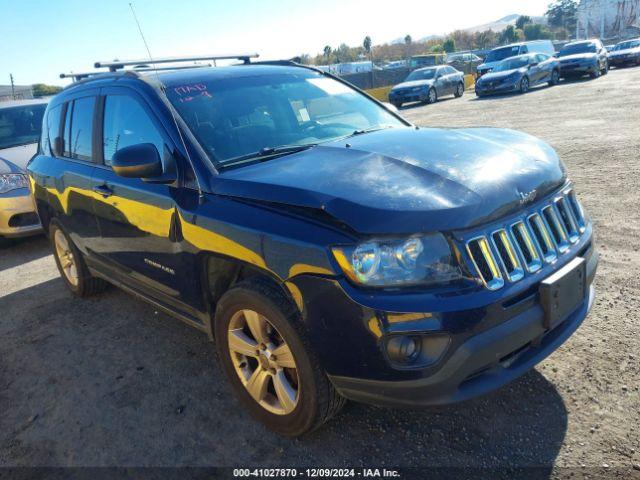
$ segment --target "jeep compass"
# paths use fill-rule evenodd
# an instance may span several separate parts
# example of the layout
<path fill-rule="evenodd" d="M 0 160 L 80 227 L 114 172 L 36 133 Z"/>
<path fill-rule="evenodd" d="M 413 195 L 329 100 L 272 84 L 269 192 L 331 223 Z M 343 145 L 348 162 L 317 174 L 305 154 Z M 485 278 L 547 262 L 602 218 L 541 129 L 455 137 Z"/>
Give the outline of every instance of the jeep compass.
<path fill-rule="evenodd" d="M 258 63 L 246 58 L 240 66 L 175 69 L 125 68 L 134 62 L 100 64 L 114 71 L 89 75 L 66 88 L 48 104 L 40 150 L 28 166 L 32 192 L 64 283 L 79 298 L 98 293 L 110 282 L 215 338 L 219 361 L 240 402 L 269 428 L 289 437 L 313 430 L 334 415 L 347 399 L 380 405 L 415 406 L 449 404 L 487 393 L 521 376 L 559 347 L 581 324 L 594 300 L 593 280 L 598 259 L 592 241 L 592 225 L 556 152 L 543 141 L 517 131 L 486 128 L 454 129 L 417 128 L 356 88 L 320 71 L 288 62 Z"/>

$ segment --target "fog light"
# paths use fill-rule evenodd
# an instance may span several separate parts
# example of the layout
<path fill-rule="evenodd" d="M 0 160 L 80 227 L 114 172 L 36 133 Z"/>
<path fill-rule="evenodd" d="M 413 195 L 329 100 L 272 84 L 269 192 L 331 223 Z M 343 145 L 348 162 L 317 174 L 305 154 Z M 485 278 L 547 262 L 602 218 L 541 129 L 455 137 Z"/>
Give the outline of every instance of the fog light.
<path fill-rule="evenodd" d="M 409 364 L 419 356 L 421 348 L 421 342 L 418 337 L 404 336 L 396 336 L 387 341 L 387 351 L 389 356 L 392 361 L 402 364 Z"/>

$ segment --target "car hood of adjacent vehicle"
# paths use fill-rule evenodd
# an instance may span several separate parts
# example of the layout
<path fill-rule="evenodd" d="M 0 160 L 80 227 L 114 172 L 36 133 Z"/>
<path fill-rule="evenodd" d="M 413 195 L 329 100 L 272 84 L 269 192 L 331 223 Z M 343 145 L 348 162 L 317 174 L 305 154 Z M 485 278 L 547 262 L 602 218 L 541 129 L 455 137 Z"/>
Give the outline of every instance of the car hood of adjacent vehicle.
<path fill-rule="evenodd" d="M 488 62 L 478 65 L 477 70 L 482 70 L 480 71 L 488 70 L 492 70 L 497 65 L 501 62 L 500 61 L 496 61 L 494 62 Z"/>
<path fill-rule="evenodd" d="M 522 68 L 518 69 L 514 69 L 503 71 L 498 71 L 500 72 L 493 71 L 482 76 L 478 81 L 482 83 L 487 82 L 505 79 L 506 78 L 515 73 L 524 73 L 526 70 L 526 68 Z"/>
<path fill-rule="evenodd" d="M 560 56 L 559 59 L 561 62 L 578 61 L 596 61 L 599 56 L 595 53 L 582 53 L 578 54 L 575 54 L 563 56 Z"/>
<path fill-rule="evenodd" d="M 27 144 L 25 145 L 21 145 L 0 150 L 0 173 L 24 173 L 26 170 L 26 166 L 30 159 L 35 155 L 37 148 L 37 144 Z"/>
<path fill-rule="evenodd" d="M 417 80 L 404 82 L 393 87 L 392 91 L 403 89 L 418 87 L 429 86 L 433 84 L 433 79 L 424 79 L 420 80 Z"/>
<path fill-rule="evenodd" d="M 544 142 L 526 134 L 510 130 L 486 128 L 460 129 L 418 129 L 407 127 L 379 131 L 317 146 L 305 151 L 257 164 L 225 171 L 211 179 L 211 190 L 217 194 L 264 202 L 285 208 L 289 205 L 322 211 L 362 234 L 405 234 L 462 229 L 487 222 L 521 209 L 525 200 L 533 201 L 560 187 L 566 179 L 564 166 L 552 148 Z"/>

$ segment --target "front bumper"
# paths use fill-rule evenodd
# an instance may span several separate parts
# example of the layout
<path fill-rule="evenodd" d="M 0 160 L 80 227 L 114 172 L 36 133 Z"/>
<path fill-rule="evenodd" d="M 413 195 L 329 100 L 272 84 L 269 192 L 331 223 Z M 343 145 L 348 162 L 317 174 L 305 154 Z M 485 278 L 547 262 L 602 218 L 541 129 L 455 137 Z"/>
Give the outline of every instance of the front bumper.
<path fill-rule="evenodd" d="M 359 292 L 345 281 L 308 275 L 291 278 L 303 306 L 303 316 L 313 347 L 334 386 L 343 396 L 357 401 L 379 405 L 420 406 L 454 403 L 492 391 L 519 377 L 556 350 L 580 325 L 592 306 L 595 293 L 592 285 L 599 258 L 592 246 L 590 228 L 577 244 L 559 260 L 556 268 L 560 268 L 576 257 L 584 257 L 586 264 L 586 294 L 576 310 L 550 330 L 544 327 L 544 312 L 538 294 L 540 282 L 553 273 L 549 271 L 541 276 L 531 276 L 513 285 L 507 292 L 460 292 L 460 296 L 415 294 L 394 294 L 380 295 L 373 292 Z M 416 335 L 432 338 L 445 334 L 450 338 L 447 348 L 433 363 L 417 368 L 398 368 L 389 361 L 385 345 L 389 338 L 399 335 Z"/>
<path fill-rule="evenodd" d="M 595 64 L 577 64 L 561 65 L 561 77 L 572 76 L 580 76 L 589 74 L 597 72 L 599 70 L 599 66 L 596 62 Z"/>
<path fill-rule="evenodd" d="M 505 93 L 510 93 L 518 90 L 518 82 L 507 82 L 503 83 L 500 83 L 493 85 L 486 83 L 476 83 L 475 91 L 479 95 L 485 95 Z"/>
<path fill-rule="evenodd" d="M 423 90 L 418 91 L 398 92 L 393 92 L 393 91 L 389 93 L 389 100 L 392 104 L 395 103 L 408 103 L 412 102 L 425 101 L 427 98 L 428 92 Z"/>
<path fill-rule="evenodd" d="M 33 235 L 41 232 L 42 228 L 29 193 L 29 189 L 23 188 L 0 195 L 0 237 L 12 238 Z"/>

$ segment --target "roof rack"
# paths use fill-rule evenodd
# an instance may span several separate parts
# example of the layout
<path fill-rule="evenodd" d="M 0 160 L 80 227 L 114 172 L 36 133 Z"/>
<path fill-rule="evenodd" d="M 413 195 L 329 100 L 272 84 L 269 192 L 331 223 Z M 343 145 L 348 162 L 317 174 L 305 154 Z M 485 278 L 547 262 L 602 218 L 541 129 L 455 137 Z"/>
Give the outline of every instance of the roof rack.
<path fill-rule="evenodd" d="M 126 66 L 130 66 L 156 64 L 203 61 L 230 60 L 242 60 L 245 64 L 250 63 L 250 59 L 259 57 L 258 53 L 246 53 L 244 54 L 222 55 L 207 55 L 184 57 L 171 57 L 137 60 L 125 60 L 123 61 L 117 60 L 105 62 L 95 62 L 94 67 L 97 68 L 107 68 L 112 72 L 122 69 Z"/>

